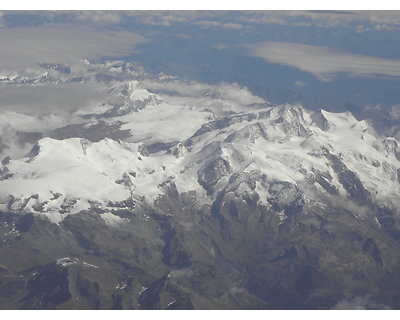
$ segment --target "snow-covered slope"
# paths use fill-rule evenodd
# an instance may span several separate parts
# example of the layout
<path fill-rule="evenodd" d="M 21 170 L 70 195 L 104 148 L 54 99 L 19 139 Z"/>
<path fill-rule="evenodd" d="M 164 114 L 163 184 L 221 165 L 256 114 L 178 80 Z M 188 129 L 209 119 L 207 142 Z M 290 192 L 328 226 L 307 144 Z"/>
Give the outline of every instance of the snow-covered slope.
<path fill-rule="evenodd" d="M 299 106 L 284 105 L 266 110 L 260 110 L 238 115 L 234 115 L 205 124 L 190 141 L 190 153 L 187 173 L 200 172 L 198 181 L 203 181 L 203 185 L 208 185 L 213 193 L 226 187 L 228 191 L 234 184 L 239 194 L 245 191 L 260 193 L 260 201 L 267 203 L 271 196 L 271 184 L 277 181 L 289 183 L 299 189 L 311 199 L 326 194 L 333 196 L 340 196 L 366 204 L 371 201 L 394 207 L 398 206 L 399 185 L 400 151 L 397 141 L 392 138 L 378 138 L 369 132 L 368 125 L 363 121 L 359 122 L 349 113 L 336 114 L 323 111 L 310 112 Z M 192 163 L 198 163 L 195 167 L 190 168 Z"/>
<path fill-rule="evenodd" d="M 120 202 L 130 197 L 130 191 L 114 181 L 123 178 L 121 170 L 126 171 L 127 167 L 132 166 L 131 162 L 138 159 L 132 159 L 133 154 L 138 151 L 127 150 L 116 142 L 111 140 L 104 140 L 93 145 L 82 139 L 55 140 L 48 138 L 41 140 L 25 158 L 15 161 L 10 161 L 2 170 L 2 180 L 0 190 L 3 198 L 3 202 L 12 210 L 21 210 L 48 213 L 52 221 L 59 221 L 63 213 L 75 213 L 89 208 L 91 204 L 96 203 L 103 206 L 109 202 Z M 6 194 L 11 195 L 13 200 L 6 196 L 8 202 L 4 202 Z"/>
<path fill-rule="evenodd" d="M 76 138 L 61 140 L 43 138 L 24 159 L 4 161 L 0 171 L 1 211 L 31 211 L 47 215 L 52 221 L 59 222 L 65 215 L 96 207 L 111 210 L 123 207 L 134 200 L 143 199 L 151 205 L 157 197 L 165 192 L 163 185 L 173 182 L 180 193 L 195 191 L 200 203 L 213 201 L 220 191 L 229 192 L 238 196 L 257 193 L 261 204 L 275 206 L 280 203 L 289 203 L 299 198 L 306 202 L 323 198 L 335 201 L 340 198 L 361 206 L 375 203 L 383 207 L 398 208 L 400 196 L 399 184 L 400 176 L 400 149 L 396 140 L 392 138 L 379 138 L 372 133 L 365 121 L 358 121 L 349 113 L 330 113 L 323 110 L 311 112 L 300 106 L 282 105 L 225 116 L 205 123 L 187 140 L 183 133 L 181 140 L 169 143 L 147 144 L 150 154 L 143 143 L 118 142 L 107 138 L 95 143 Z M 184 132 L 187 123 L 173 123 L 176 133 Z M 159 136 L 164 128 L 159 126 Z M 155 104 L 154 107 L 168 107 Z M 150 121 L 145 125 L 152 126 Z M 193 119 L 194 123 L 200 119 Z"/>

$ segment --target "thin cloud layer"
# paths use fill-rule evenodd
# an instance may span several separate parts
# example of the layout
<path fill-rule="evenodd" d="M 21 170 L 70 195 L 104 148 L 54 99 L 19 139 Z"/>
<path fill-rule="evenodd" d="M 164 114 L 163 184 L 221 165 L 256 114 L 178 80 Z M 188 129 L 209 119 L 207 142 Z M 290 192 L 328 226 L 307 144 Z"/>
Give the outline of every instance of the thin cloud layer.
<path fill-rule="evenodd" d="M 342 52 L 332 48 L 295 43 L 285 42 L 261 42 L 245 46 L 250 50 L 250 55 L 261 57 L 270 62 L 293 67 L 303 71 L 309 72 L 318 78 L 324 81 L 328 81 L 338 74 L 345 74 L 349 76 L 373 76 L 380 75 L 394 77 L 400 77 L 400 60 L 388 59 Z"/>
<path fill-rule="evenodd" d="M 121 22 L 123 19 L 121 13 L 112 11 L 97 11 L 99 10 L 91 11 L 86 10 L 84 11 L 77 12 L 75 16 L 77 20 L 93 22 L 91 23 L 115 24 Z"/>
<path fill-rule="evenodd" d="M 68 28 L 52 27 L 37 27 L 33 28 L 6 28 L 0 29 L 0 40 L 1 46 L 0 67 L 7 68 L 14 68 L 28 66 L 37 63 L 66 63 L 78 59 L 91 59 L 123 57 L 133 52 L 134 46 L 138 43 L 146 41 L 146 39 L 132 32 L 126 31 L 97 31 L 92 29 L 72 27 Z"/>
<path fill-rule="evenodd" d="M 84 84 L 73 84 L 55 85 L 48 84 L 37 86 L 21 85 L 17 86 L 3 85 L 0 86 L 0 95 L 2 98 L 0 101 L 0 111 L 9 110 L 30 114 L 40 114 L 57 112 L 58 113 L 67 113 L 95 103 L 101 101 L 105 94 L 91 86 Z"/>
<path fill-rule="evenodd" d="M 236 83 L 221 83 L 217 85 L 210 85 L 205 83 L 197 82 L 186 83 L 178 80 L 163 83 L 163 82 L 148 80 L 143 80 L 142 84 L 151 91 L 162 94 L 163 99 L 168 103 L 180 105 L 189 105 L 212 109 L 214 113 L 219 115 L 229 111 L 240 112 L 247 106 L 254 104 L 262 104 L 267 102 L 262 98 L 253 94 L 245 87 L 240 86 Z"/>

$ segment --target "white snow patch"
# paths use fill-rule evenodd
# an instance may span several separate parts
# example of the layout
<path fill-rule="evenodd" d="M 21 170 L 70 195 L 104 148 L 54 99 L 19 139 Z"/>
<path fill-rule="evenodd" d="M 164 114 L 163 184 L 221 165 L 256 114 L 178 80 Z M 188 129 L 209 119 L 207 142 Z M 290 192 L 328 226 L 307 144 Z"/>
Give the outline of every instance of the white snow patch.
<path fill-rule="evenodd" d="M 127 220 L 111 213 L 110 212 L 106 212 L 101 214 L 100 213 L 101 218 L 105 221 L 106 224 L 112 226 L 116 226 L 127 223 Z"/>
<path fill-rule="evenodd" d="M 74 264 L 76 264 L 80 261 L 76 258 L 64 257 L 65 258 L 61 258 L 56 261 L 56 264 L 60 265 L 64 267 Z"/>

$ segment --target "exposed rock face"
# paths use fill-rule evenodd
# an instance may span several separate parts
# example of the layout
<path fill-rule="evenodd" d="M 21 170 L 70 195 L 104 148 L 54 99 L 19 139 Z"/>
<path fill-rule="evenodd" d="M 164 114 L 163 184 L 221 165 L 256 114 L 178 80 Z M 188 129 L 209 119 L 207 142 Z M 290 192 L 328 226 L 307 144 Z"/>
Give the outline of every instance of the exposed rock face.
<path fill-rule="evenodd" d="M 210 162 L 209 162 L 199 170 L 198 174 L 198 178 L 199 182 L 209 193 L 213 193 L 214 187 L 219 180 L 223 177 L 227 175 L 233 171 L 228 161 L 222 158 L 218 158 Z"/>

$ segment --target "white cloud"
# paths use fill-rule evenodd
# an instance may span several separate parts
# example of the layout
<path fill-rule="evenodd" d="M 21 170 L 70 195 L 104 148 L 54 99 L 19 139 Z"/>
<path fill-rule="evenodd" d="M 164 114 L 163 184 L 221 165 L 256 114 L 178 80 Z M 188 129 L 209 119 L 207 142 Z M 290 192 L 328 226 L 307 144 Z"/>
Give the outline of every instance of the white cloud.
<path fill-rule="evenodd" d="M 303 10 L 301 7 L 300 10 L 282 10 L 268 10 L 244 11 L 242 15 L 232 17 L 232 22 L 247 25 L 250 23 L 261 24 L 273 24 L 299 26 L 310 26 L 312 25 L 320 27 L 341 27 L 354 28 L 354 24 L 364 25 L 363 32 L 374 30 L 380 31 L 383 30 L 398 30 L 400 25 L 400 15 L 398 11 L 390 10 L 361 10 L 357 11 L 351 10 L 334 10 L 330 7 L 329 10 L 324 10 L 320 6 L 317 10 Z"/>
<path fill-rule="evenodd" d="M 225 44 L 218 44 L 212 47 L 220 50 L 229 49 L 229 46 Z"/>
<path fill-rule="evenodd" d="M 392 309 L 388 306 L 383 304 L 375 303 L 377 302 L 373 301 L 371 295 L 368 294 L 364 296 L 356 296 L 348 299 L 344 299 L 339 302 L 333 309 L 336 310 L 385 310 Z"/>
<path fill-rule="evenodd" d="M 356 11 L 359 17 L 360 17 L 368 21 L 373 24 L 388 24 L 400 26 L 400 16 L 399 11 L 391 10 L 368 10 L 366 11 Z"/>
<path fill-rule="evenodd" d="M 92 10 L 87 11 L 85 10 L 86 11 L 81 11 L 76 14 L 76 18 L 79 20 L 84 21 L 88 21 L 96 23 L 98 22 L 99 23 L 114 24 L 119 22 L 123 19 L 122 15 L 118 12 L 112 11 L 102 11 L 96 10 L 92 11 Z"/>
<path fill-rule="evenodd" d="M 66 113 L 84 107 L 86 107 L 96 102 L 98 103 L 101 99 L 105 97 L 104 93 L 100 92 L 92 86 L 85 84 L 72 84 L 54 85 L 49 84 L 40 86 L 24 85 L 13 86 L 9 85 L 0 85 L 0 110 L 11 110 L 28 114 L 53 113 Z"/>
<path fill-rule="evenodd" d="M 142 23 L 157 26 L 170 26 L 174 23 L 179 22 L 179 23 L 186 22 L 189 18 L 189 22 L 191 13 L 185 11 L 179 12 L 181 11 L 143 11 L 140 15 Z M 132 13 L 135 14 L 137 13 Z"/>
<path fill-rule="evenodd" d="M 28 114 L 12 111 L 0 111 L 0 160 L 7 156 L 9 156 L 14 159 L 25 156 L 31 149 L 33 145 L 33 141 L 29 142 L 24 139 L 22 139 L 18 132 L 43 132 L 65 126 L 72 123 L 79 123 L 83 120 L 69 114 L 66 112 L 62 112 L 43 114 Z M 3 149 L 2 146 L 6 146 Z"/>
<path fill-rule="evenodd" d="M 241 112 L 247 106 L 259 103 L 266 103 L 266 101 L 260 97 L 254 95 L 245 87 L 240 86 L 236 83 L 221 83 L 217 85 L 211 85 L 194 81 L 189 83 L 182 82 L 178 80 L 163 83 L 163 82 L 148 80 L 143 80 L 142 82 L 144 86 L 153 92 L 162 94 L 164 101 L 171 104 L 195 106 L 212 109 L 217 114 L 233 111 L 236 112 Z"/>
<path fill-rule="evenodd" d="M 235 23 L 233 23 L 229 22 L 231 23 L 226 23 L 222 25 L 222 28 L 237 29 L 242 29 L 245 27 L 241 24 Z"/>
<path fill-rule="evenodd" d="M 340 73 L 350 76 L 373 76 L 380 75 L 394 77 L 400 77 L 400 60 L 389 59 L 343 52 L 330 48 L 296 43 L 282 42 L 260 42 L 249 45 L 245 45 L 250 51 L 250 55 L 261 57 L 270 62 L 297 68 L 303 71 L 309 72 L 320 79 L 326 81 L 331 80 L 332 77 Z"/>
<path fill-rule="evenodd" d="M 0 29 L 0 40 L 1 46 L 0 67 L 14 68 L 28 66 L 37 63 L 62 63 L 71 62 L 77 59 L 98 59 L 104 57 L 122 57 L 130 54 L 137 43 L 146 41 L 144 38 L 132 32 L 124 31 L 98 31 L 84 27 L 77 27 L 63 28 L 54 27 L 12 28 L 4 28 Z"/>
<path fill-rule="evenodd" d="M 297 80 L 299 81 L 295 81 L 295 85 L 303 87 L 308 85 L 308 83 L 303 81 Z"/>
<path fill-rule="evenodd" d="M 205 27 L 220 27 L 222 23 L 218 21 L 204 20 L 200 20 L 202 21 L 198 21 L 194 22 L 194 24 L 199 25 Z"/>
<path fill-rule="evenodd" d="M 265 101 L 261 98 L 252 94 L 247 88 L 241 86 L 236 83 L 226 83 L 224 82 L 217 85 L 211 85 L 194 81 L 189 83 L 181 82 L 178 80 L 164 83 L 156 81 L 144 80 L 143 83 L 146 88 L 157 90 L 162 90 L 176 93 L 181 96 L 195 97 L 197 98 L 210 96 L 210 97 L 215 99 L 215 95 L 219 96 L 223 99 L 230 100 L 246 105 L 256 103 L 264 103 Z"/>

